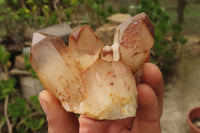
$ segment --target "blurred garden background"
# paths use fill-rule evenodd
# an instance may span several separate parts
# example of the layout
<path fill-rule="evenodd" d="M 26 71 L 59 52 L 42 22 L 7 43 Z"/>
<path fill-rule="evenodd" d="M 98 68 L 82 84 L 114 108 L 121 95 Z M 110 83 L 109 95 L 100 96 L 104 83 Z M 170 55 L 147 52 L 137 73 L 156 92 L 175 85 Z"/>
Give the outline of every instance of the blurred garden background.
<path fill-rule="evenodd" d="M 188 110 L 196 106 L 200 106 L 200 57 L 200 0 L 0 0 L 0 133 L 43 133 L 47 132 L 47 125 L 45 116 L 39 104 L 37 95 L 43 88 L 28 60 L 33 33 L 38 31 L 50 33 L 54 33 L 62 38 L 66 43 L 70 34 L 82 26 L 86 24 L 90 26 L 105 44 L 112 44 L 115 27 L 126 19 L 139 13 L 145 12 L 153 22 L 155 30 L 155 43 L 151 53 L 151 62 L 159 66 L 163 74 L 165 82 L 165 99 L 163 116 L 161 120 L 162 124 L 162 132 L 167 133 L 188 133 L 189 129 L 186 122 L 186 115 Z"/>

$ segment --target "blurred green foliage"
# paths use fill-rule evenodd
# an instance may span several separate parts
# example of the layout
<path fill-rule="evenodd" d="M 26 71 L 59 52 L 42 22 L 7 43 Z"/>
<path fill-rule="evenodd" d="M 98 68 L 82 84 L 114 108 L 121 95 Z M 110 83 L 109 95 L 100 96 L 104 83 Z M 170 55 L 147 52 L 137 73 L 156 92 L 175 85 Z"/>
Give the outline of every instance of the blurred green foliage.
<path fill-rule="evenodd" d="M 36 73 L 32 67 L 29 61 L 29 57 L 30 55 L 29 54 L 25 54 L 24 57 L 25 63 L 25 67 L 27 71 L 29 71 L 34 78 L 38 78 L 37 74 Z"/>
<path fill-rule="evenodd" d="M 16 83 L 17 83 L 15 78 L 10 78 L 8 79 L 4 79 L 0 80 L 0 99 L 5 99 L 6 97 L 7 96 L 11 94 L 11 93 L 15 91 L 14 86 L 15 88 Z"/>
<path fill-rule="evenodd" d="M 63 0 L 57 1 L 41 0 L 19 0 L 21 1 L 13 0 L 0 0 L 0 21 L 1 23 L 0 30 L 1 28 L 0 37 L 11 36 L 15 42 L 20 43 L 18 42 L 23 42 L 24 38 L 22 36 L 26 29 L 26 27 L 40 28 L 46 26 L 64 22 L 65 21 L 69 21 L 73 23 L 78 23 L 82 20 L 86 22 L 86 23 L 90 23 L 93 27 L 97 27 L 106 22 L 107 15 L 114 13 L 112 5 L 105 5 L 106 0 Z M 125 7 L 121 9 L 123 13 L 126 9 Z"/>
<path fill-rule="evenodd" d="M 39 97 L 35 96 L 30 97 L 30 103 L 28 103 L 25 99 L 20 97 L 21 96 L 16 96 L 12 99 L 11 103 L 8 104 L 8 113 L 11 119 L 10 120 L 11 122 L 14 126 L 14 130 L 15 130 L 20 133 L 34 132 L 38 131 L 37 132 L 41 131 L 45 132 L 47 130 L 44 128 L 40 128 L 44 126 L 45 126 L 45 116 L 39 104 L 38 98 Z"/>
<path fill-rule="evenodd" d="M 11 56 L 9 52 L 8 53 L 4 46 L 0 45 L 0 56 L 1 54 L 0 59 L 0 63 L 4 65 L 9 61 L 10 57 Z"/>
<path fill-rule="evenodd" d="M 155 28 L 155 43 L 152 54 L 152 62 L 156 63 L 161 68 L 163 72 L 168 71 L 177 58 L 179 53 L 178 50 L 181 44 L 185 44 L 187 40 L 181 35 L 183 29 L 182 25 L 175 24 L 170 20 L 170 16 L 168 12 L 166 12 L 164 8 L 160 6 L 159 1 L 155 2 L 151 0 L 140 0 L 139 5 L 135 5 L 119 6 L 116 11 L 113 5 L 108 5 L 109 2 L 106 0 L 62 0 L 58 1 L 40 0 L 21 0 L 20 2 L 16 0 L 0 0 L 0 21 L 2 24 L 0 27 L 2 32 L 0 32 L 0 36 L 9 36 L 18 42 L 23 41 L 23 34 L 27 26 L 36 28 L 40 28 L 46 26 L 63 22 L 64 21 L 69 21 L 73 24 L 80 24 L 83 20 L 83 24 L 87 23 L 94 29 L 107 22 L 107 17 L 117 12 L 126 13 L 130 13 L 134 16 L 136 13 L 145 12 L 149 16 L 153 23 Z M 26 68 L 32 73 L 34 77 L 37 77 L 30 65 L 31 64 L 26 63 Z M 168 35 L 172 35 L 172 40 L 167 39 Z M 25 61 L 28 62 L 28 58 L 29 57 L 25 56 Z M 2 60 L 7 60 L 6 58 L 2 57 Z M 193 0 L 193 2 L 198 2 L 198 0 Z M 10 57 L 6 55 L 2 56 Z"/>
<path fill-rule="evenodd" d="M 84 4 L 83 2 L 85 8 L 84 19 L 84 20 L 88 21 L 93 28 L 96 28 L 107 22 L 107 18 L 108 16 L 113 14 L 115 13 L 114 8 L 112 5 L 108 5 L 108 3 L 106 6 L 106 0 L 83 0 Z"/>
<path fill-rule="evenodd" d="M 9 118 L 12 126 L 12 130 L 15 132 L 21 133 L 34 132 L 38 131 L 45 132 L 47 128 L 40 128 L 43 127 L 47 127 L 45 121 L 45 116 L 39 104 L 39 101 L 37 96 L 32 96 L 29 101 L 27 101 L 23 98 L 21 96 L 18 89 L 15 89 L 16 83 L 17 85 L 17 80 L 14 78 L 9 76 L 9 74 L 7 70 L 7 62 L 8 64 L 10 57 L 10 53 L 3 47 L 5 46 L 0 45 L 0 69 L 2 69 L 0 72 L 2 72 L 6 73 L 3 79 L 0 79 L 0 101 L 2 103 L 1 101 L 5 101 L 4 106 L 5 109 L 6 107 L 8 111 L 7 114 L 8 114 L 7 118 Z M 2 132 L 2 128 L 6 127 L 6 120 L 5 111 L 4 113 L 0 113 L 0 132 Z M 9 104 L 8 102 L 7 104 L 8 100 L 9 98 Z M 29 65 L 29 69 L 31 69 L 30 67 Z"/>
<path fill-rule="evenodd" d="M 192 2 L 196 3 L 200 3 L 200 0 L 192 0 Z"/>
<path fill-rule="evenodd" d="M 128 8 L 125 6 L 120 6 L 119 8 L 119 12 L 122 13 L 128 13 Z"/>
<path fill-rule="evenodd" d="M 183 28 L 182 25 L 177 24 L 171 21 L 170 18 L 169 13 L 162 7 L 161 7 L 159 2 L 154 2 L 151 0 L 140 0 L 139 6 L 135 9 L 137 9 L 137 13 L 144 12 L 148 15 L 152 22 L 153 22 L 155 31 L 154 45 L 152 53 L 152 57 L 151 61 L 157 64 L 161 69 L 164 74 L 169 74 L 175 67 L 175 63 L 180 54 L 180 50 L 182 45 L 183 45 L 188 41 L 182 36 L 182 32 Z M 167 37 L 172 34 L 172 40 L 171 40 Z"/>

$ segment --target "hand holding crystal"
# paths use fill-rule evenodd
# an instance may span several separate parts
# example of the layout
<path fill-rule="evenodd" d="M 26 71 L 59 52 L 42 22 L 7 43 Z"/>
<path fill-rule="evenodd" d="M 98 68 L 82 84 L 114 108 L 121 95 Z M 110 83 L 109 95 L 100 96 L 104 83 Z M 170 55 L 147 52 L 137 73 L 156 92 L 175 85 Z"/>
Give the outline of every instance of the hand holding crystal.
<path fill-rule="evenodd" d="M 137 86 L 138 96 L 138 107 L 136 117 L 132 117 L 124 119 L 114 120 L 100 120 L 92 119 L 82 114 L 78 119 L 75 114 L 70 112 L 66 112 L 62 107 L 59 101 L 51 94 L 45 90 L 40 93 L 39 98 L 41 104 L 45 113 L 46 113 L 49 127 L 48 129 L 48 133 L 106 133 L 161 133 L 160 118 L 162 113 L 163 103 L 163 82 L 162 75 L 158 67 L 153 64 L 149 63 L 145 63 L 143 69 L 142 83 Z"/>

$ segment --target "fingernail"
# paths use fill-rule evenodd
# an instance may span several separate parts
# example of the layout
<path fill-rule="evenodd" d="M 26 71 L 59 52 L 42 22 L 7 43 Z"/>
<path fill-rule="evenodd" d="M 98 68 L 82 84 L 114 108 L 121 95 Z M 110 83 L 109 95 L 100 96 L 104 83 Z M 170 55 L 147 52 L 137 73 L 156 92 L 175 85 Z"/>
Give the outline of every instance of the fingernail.
<path fill-rule="evenodd" d="M 39 100 L 42 107 L 45 113 L 47 114 L 48 107 L 47 103 L 48 97 L 45 93 L 46 92 L 41 92 L 38 97 L 39 97 Z"/>

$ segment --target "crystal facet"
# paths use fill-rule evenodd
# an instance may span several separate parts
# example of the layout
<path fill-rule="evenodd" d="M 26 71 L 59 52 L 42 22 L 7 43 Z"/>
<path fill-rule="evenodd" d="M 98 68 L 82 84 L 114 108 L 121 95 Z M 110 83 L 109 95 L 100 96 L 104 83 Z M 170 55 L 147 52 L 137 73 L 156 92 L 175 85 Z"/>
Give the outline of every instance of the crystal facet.
<path fill-rule="evenodd" d="M 68 111 L 81 114 L 84 114 L 90 117 L 98 119 L 120 119 L 135 116 L 137 105 L 137 96 L 136 83 L 135 79 L 139 81 L 142 71 L 142 67 L 153 44 L 153 38 L 152 34 L 153 26 L 151 22 L 146 15 L 142 13 L 130 19 L 118 26 L 115 33 L 114 45 L 110 46 L 105 46 L 101 41 L 94 33 L 89 26 L 84 26 L 78 31 L 72 34 L 69 39 L 69 46 L 68 48 L 59 37 L 42 33 L 34 33 L 32 44 L 30 59 L 31 64 L 36 72 L 41 81 L 47 90 L 56 96 L 60 101 L 63 107 Z"/>

